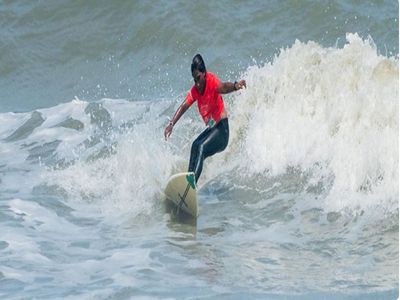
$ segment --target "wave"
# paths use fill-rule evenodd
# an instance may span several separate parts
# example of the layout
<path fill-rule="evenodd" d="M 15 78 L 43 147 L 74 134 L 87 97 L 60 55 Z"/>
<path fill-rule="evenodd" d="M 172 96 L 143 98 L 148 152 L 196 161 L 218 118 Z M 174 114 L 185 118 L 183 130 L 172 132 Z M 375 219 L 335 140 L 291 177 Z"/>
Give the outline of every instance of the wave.
<path fill-rule="evenodd" d="M 313 173 L 313 182 L 325 181 L 333 176 L 333 182 L 328 199 L 332 208 L 340 208 L 350 205 L 355 206 L 370 200 L 371 204 L 378 199 L 384 199 L 392 202 L 395 207 L 398 199 L 398 78 L 399 71 L 397 59 L 378 55 L 372 40 L 363 40 L 356 34 L 347 34 L 347 44 L 342 48 L 324 48 L 314 42 L 302 43 L 297 40 L 292 47 L 282 50 L 272 62 L 260 67 L 256 66 L 250 67 L 245 74 L 249 88 L 233 100 L 232 118 L 234 147 L 229 148 L 239 158 L 235 164 L 246 171 L 251 175 L 265 173 L 275 176 L 286 172 L 291 167 Z"/>
<path fill-rule="evenodd" d="M 398 209 L 398 59 L 379 55 L 372 40 L 363 40 L 356 34 L 347 34 L 347 44 L 342 48 L 325 48 L 314 42 L 303 43 L 296 41 L 293 46 L 281 50 L 269 64 L 249 67 L 243 75 L 249 85 L 247 89 L 225 98 L 230 112 L 231 138 L 228 149 L 207 161 L 202 177 L 204 187 L 220 181 L 227 187 L 233 186 L 256 192 L 272 189 L 287 182 L 298 186 L 297 193 L 316 194 L 319 198 L 312 204 L 330 210 L 360 207 L 364 209 L 378 206 L 392 212 Z M 128 210 L 131 215 L 149 215 L 159 204 L 163 187 L 171 174 L 186 169 L 191 142 L 203 126 L 194 106 L 178 123 L 169 142 L 164 141 L 163 128 L 182 99 L 165 99 L 133 102 L 115 99 L 105 99 L 90 103 L 77 99 L 68 103 L 24 114 L 0 113 L 0 140 L 3 150 L 0 166 L 4 175 L 2 180 L 8 187 L 1 192 L 12 191 L 55 194 L 73 202 L 95 203 L 99 210 L 107 214 Z"/>

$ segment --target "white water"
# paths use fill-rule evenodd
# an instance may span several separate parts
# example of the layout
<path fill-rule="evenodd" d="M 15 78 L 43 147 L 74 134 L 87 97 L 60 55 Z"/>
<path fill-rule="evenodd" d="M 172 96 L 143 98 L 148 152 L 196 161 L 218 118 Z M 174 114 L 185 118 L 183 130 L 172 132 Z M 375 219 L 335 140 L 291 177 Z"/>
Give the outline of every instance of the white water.
<path fill-rule="evenodd" d="M 305 44 L 297 41 L 291 48 L 281 50 L 272 63 L 250 67 L 244 75 L 249 88 L 226 100 L 230 115 L 231 139 L 227 151 L 208 160 L 203 176 L 203 183 L 222 174 L 240 170 L 235 178 L 263 175 L 267 178 L 285 174 L 290 167 L 308 175 L 308 186 L 323 185 L 321 192 L 328 192 L 323 209 L 340 210 L 347 207 L 354 208 L 382 207 L 393 212 L 398 206 L 398 60 L 378 55 L 372 41 L 363 41 L 356 35 L 349 34 L 344 49 L 324 48 L 313 42 Z M 27 184 L 27 189 L 42 181 L 47 185 L 57 185 L 74 201 L 81 199 L 97 202 L 103 211 L 118 209 L 138 215 L 142 213 L 151 214 L 156 203 L 147 199 L 158 199 L 169 175 L 178 169 L 185 169 L 190 147 L 191 139 L 203 128 L 194 108 L 176 127 L 171 142 L 164 142 L 162 134 L 167 118 L 180 101 L 131 102 L 105 99 L 90 112 L 84 112 L 89 103 L 79 100 L 38 111 L 45 121 L 27 137 L 11 143 L 2 143 L 2 163 L 9 167 L 26 168 L 25 161 L 34 147 L 59 140 L 55 158 L 48 163 L 44 163 L 39 150 L 34 159 L 40 166 L 31 166 L 34 175 Z M 20 114 L 7 113 L 0 116 L 2 123 L 0 137 L 7 138 L 30 117 L 30 113 Z M 69 118 L 80 121 L 83 128 L 74 129 L 56 126 Z M 11 174 L 4 177 L 9 189 L 20 182 L 19 178 L 7 179 Z M 49 166 L 45 172 L 42 164 Z"/>
<path fill-rule="evenodd" d="M 300 168 L 304 172 L 311 170 L 315 182 L 322 181 L 325 185 L 327 177 L 334 176 L 334 182 L 327 198 L 326 208 L 338 210 L 348 207 L 384 206 L 392 212 L 398 207 L 398 142 L 398 100 L 399 96 L 398 83 L 399 73 L 398 60 L 378 55 L 375 47 L 372 41 L 363 41 L 356 35 L 349 34 L 347 38 L 348 42 L 343 49 L 324 48 L 313 42 L 305 44 L 297 41 L 291 48 L 282 50 L 272 63 L 259 67 L 255 66 L 248 69 L 245 75 L 249 88 L 234 99 L 231 124 L 236 147 L 230 147 L 230 152 L 237 156 L 237 164 L 251 174 L 255 174 L 268 172 L 274 176 L 285 173 L 288 167 Z"/>

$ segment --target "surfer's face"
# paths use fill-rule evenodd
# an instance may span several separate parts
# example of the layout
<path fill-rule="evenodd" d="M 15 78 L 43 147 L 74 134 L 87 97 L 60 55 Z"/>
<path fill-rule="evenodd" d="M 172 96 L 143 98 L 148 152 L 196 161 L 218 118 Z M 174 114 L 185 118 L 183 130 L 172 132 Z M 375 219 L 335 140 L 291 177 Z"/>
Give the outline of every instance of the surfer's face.
<path fill-rule="evenodd" d="M 205 87 L 205 78 L 206 74 L 205 72 L 201 72 L 195 69 L 192 74 L 195 84 L 195 85 L 197 89 L 200 94 L 203 94 Z"/>

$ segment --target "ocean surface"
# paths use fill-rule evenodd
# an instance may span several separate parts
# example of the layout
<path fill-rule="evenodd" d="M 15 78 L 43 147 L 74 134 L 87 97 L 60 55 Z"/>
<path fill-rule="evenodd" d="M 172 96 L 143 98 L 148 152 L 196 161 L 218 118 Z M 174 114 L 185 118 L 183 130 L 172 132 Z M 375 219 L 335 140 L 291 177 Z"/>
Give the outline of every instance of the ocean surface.
<path fill-rule="evenodd" d="M 0 299 L 398 299 L 399 293 L 399 1 L 121 1 L 4 1 L 0 2 Z M 208 69 L 225 81 L 247 79 L 247 89 L 223 97 L 230 119 L 230 143 L 225 151 L 206 160 L 198 191 L 200 214 L 197 221 L 181 219 L 173 215 L 164 200 L 163 190 L 170 175 L 187 169 L 191 142 L 204 128 L 195 105 L 181 118 L 167 143 L 163 136 L 164 128 L 193 83 L 190 71 L 191 58 L 197 53 L 202 53 Z"/>

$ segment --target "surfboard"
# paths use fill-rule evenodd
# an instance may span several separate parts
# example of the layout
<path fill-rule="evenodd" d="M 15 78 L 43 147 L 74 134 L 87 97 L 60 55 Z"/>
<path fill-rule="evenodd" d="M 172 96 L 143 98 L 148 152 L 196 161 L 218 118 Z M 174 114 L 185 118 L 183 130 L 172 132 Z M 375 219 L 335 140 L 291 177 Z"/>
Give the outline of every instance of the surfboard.
<path fill-rule="evenodd" d="M 177 213 L 184 212 L 195 218 L 198 216 L 197 193 L 196 188 L 195 177 L 193 172 L 185 172 L 183 173 L 179 173 L 171 176 L 165 189 L 165 194 L 167 199 L 174 204 Z"/>

